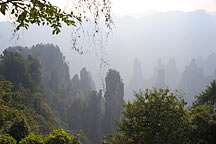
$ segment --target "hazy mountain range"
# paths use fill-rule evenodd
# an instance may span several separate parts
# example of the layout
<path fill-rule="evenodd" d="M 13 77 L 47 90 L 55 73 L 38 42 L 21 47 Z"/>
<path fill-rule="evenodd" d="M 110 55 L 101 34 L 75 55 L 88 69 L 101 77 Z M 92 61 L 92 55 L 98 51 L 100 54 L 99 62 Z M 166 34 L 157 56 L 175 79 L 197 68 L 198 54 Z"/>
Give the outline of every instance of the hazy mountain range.
<path fill-rule="evenodd" d="M 208 55 L 216 51 L 216 15 L 212 13 L 207 13 L 204 9 L 191 12 L 183 12 L 179 11 L 171 12 L 156 13 L 146 16 L 138 18 L 126 16 L 118 17 L 114 17 L 115 26 L 108 42 L 104 44 L 106 47 L 107 58 L 109 61 L 110 67 L 118 70 L 121 74 L 125 85 L 128 85 L 133 73 L 133 61 L 136 57 L 141 61 L 143 74 L 143 78 L 148 79 L 153 76 L 153 72 L 160 57 L 162 62 L 167 63 L 171 59 L 175 59 L 177 70 L 180 74 L 184 71 L 186 65 L 190 64 L 192 58 L 206 59 Z M 19 32 L 19 40 L 11 39 L 14 26 L 5 22 L 0 23 L 1 29 L 0 37 L 1 51 L 9 46 L 17 45 L 26 46 L 31 46 L 38 43 L 52 43 L 58 45 L 61 49 L 66 58 L 69 63 L 71 76 L 78 72 L 85 66 L 91 73 L 98 89 L 101 87 L 101 80 L 103 76 L 103 70 L 100 69 L 100 61 L 91 48 L 89 48 L 89 54 L 80 55 L 71 49 L 71 33 L 72 31 L 70 27 L 63 27 L 61 35 L 55 36 L 51 35 L 51 29 L 47 27 L 39 27 L 34 25 L 30 27 L 28 31 L 24 30 Z M 199 65 L 205 65 L 200 61 Z"/>

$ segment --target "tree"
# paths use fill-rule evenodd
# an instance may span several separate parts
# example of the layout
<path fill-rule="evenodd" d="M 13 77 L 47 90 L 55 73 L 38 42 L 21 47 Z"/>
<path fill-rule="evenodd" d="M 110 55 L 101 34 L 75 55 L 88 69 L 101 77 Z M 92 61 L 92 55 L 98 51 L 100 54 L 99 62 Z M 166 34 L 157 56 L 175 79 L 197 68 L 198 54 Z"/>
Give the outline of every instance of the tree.
<path fill-rule="evenodd" d="M 13 83 L 14 85 L 14 89 L 17 90 L 20 84 L 26 88 L 30 89 L 31 91 L 35 91 L 40 84 L 41 76 L 40 70 L 40 66 L 37 60 L 32 58 L 33 57 L 29 56 L 28 59 L 26 59 L 17 53 L 9 51 L 6 49 L 3 53 L 3 55 L 0 55 L 1 62 L 0 63 L 0 74 L 4 76 L 6 80 L 7 80 Z"/>
<path fill-rule="evenodd" d="M 46 137 L 45 144 L 81 144 L 80 139 L 81 136 L 79 135 L 72 135 L 69 133 L 68 133 L 62 129 L 57 129 L 59 130 L 53 130 L 52 134 L 51 134 Z"/>
<path fill-rule="evenodd" d="M 207 87 L 208 88 L 204 91 L 198 96 L 196 96 L 196 101 L 194 102 L 194 106 L 196 105 L 209 104 L 213 105 L 216 104 L 216 81 L 215 79 L 212 83 L 211 81 L 211 85 Z"/>
<path fill-rule="evenodd" d="M 88 19 L 89 20 L 86 15 L 93 14 L 94 19 L 94 23 L 97 24 L 102 16 L 104 17 L 104 20 L 107 27 L 110 27 L 111 20 L 111 16 L 110 12 L 111 8 L 110 4 L 110 0 L 70 0 L 72 1 L 67 0 L 66 2 L 71 4 L 70 10 L 69 14 L 56 5 L 47 0 L 7 0 L 3 1 L 4 0 L 0 1 L 0 13 L 4 15 L 8 12 L 15 20 L 18 24 L 17 28 L 16 26 L 16 31 L 23 27 L 28 30 L 29 24 L 46 25 L 50 25 L 53 29 L 53 34 L 58 34 L 60 31 L 61 26 L 62 28 L 62 22 L 69 26 L 76 26 L 77 23 L 81 23 L 84 18 L 88 23 Z M 60 2 L 63 3 L 63 1 Z"/>
<path fill-rule="evenodd" d="M 22 139 L 19 143 L 20 144 L 44 144 L 44 138 L 40 135 L 30 135 Z"/>
<path fill-rule="evenodd" d="M 19 138 L 19 141 L 27 132 L 31 132 L 33 133 L 38 131 L 38 124 L 35 120 L 36 117 L 34 112 L 32 109 L 28 108 L 26 108 L 22 100 L 22 103 L 19 103 L 20 100 L 23 96 L 18 92 L 13 92 L 11 91 L 13 86 L 12 85 L 10 82 L 6 81 L 0 81 L 0 132 L 3 133 L 7 134 L 10 133 L 12 137 L 13 136 L 16 136 L 13 138 Z"/>
<path fill-rule="evenodd" d="M 191 138 L 193 142 L 193 143 L 197 144 L 198 143 L 203 143 L 214 144 L 216 140 L 216 116 L 213 112 L 213 107 L 210 105 L 199 105 L 194 107 L 190 110 L 190 114 L 192 129 Z"/>
<path fill-rule="evenodd" d="M 144 144 L 142 143 L 148 144 L 152 143 L 156 144 L 167 143 L 171 144 L 174 143 L 180 144 L 188 142 L 189 130 L 189 124 L 187 111 L 184 108 L 185 104 L 184 100 L 180 97 L 178 93 L 171 93 L 169 89 L 149 90 L 147 89 L 145 92 L 135 93 L 136 98 L 134 102 L 124 105 L 125 109 L 123 113 L 122 121 L 119 123 L 117 123 L 117 134 L 112 136 L 108 136 L 103 143 L 119 144 L 123 143 L 128 144 Z"/>
<path fill-rule="evenodd" d="M 0 143 L 3 144 L 16 144 L 16 141 L 13 137 L 6 134 L 7 135 L 0 134 Z"/>
<path fill-rule="evenodd" d="M 216 116 L 214 106 L 216 103 L 216 80 L 212 81 L 214 82 L 211 82 L 210 86 L 207 87 L 205 91 L 203 91 L 200 95 L 196 96 L 196 99 L 194 103 L 193 102 L 193 106 L 190 111 L 192 125 L 193 127 L 192 132 L 193 138 L 195 137 L 194 141 L 197 143 L 207 143 L 211 144 L 215 143 L 216 139 Z"/>
<path fill-rule="evenodd" d="M 58 130 L 53 130 L 51 134 L 50 134 L 45 137 L 41 135 L 30 135 L 22 139 L 19 143 L 20 144 L 81 144 L 81 139 L 84 140 L 85 140 L 85 137 L 80 135 L 81 134 L 72 134 L 62 129 L 56 129 Z"/>
<path fill-rule="evenodd" d="M 10 128 L 8 132 L 9 136 L 10 135 L 14 138 L 19 142 L 21 139 L 26 137 L 26 135 L 27 137 L 29 133 L 29 129 L 26 122 L 24 121 L 26 120 L 20 120 L 22 121 L 17 121 L 13 123 L 13 124 Z"/>

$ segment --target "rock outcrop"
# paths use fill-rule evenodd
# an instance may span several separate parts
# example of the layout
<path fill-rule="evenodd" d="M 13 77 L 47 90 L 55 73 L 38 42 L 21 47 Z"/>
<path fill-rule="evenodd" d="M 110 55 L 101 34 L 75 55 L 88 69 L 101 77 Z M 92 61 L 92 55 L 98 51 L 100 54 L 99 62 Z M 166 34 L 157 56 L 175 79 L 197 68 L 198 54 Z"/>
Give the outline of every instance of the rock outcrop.
<path fill-rule="evenodd" d="M 166 87 L 165 82 L 165 71 L 161 69 L 159 70 L 158 71 L 157 78 L 156 79 L 155 88 L 159 89 L 160 88 L 165 88 Z"/>
<path fill-rule="evenodd" d="M 123 103 L 124 93 L 124 85 L 121 79 L 119 72 L 118 72 L 114 70 L 110 69 L 109 72 L 108 71 L 105 81 L 106 79 L 106 83 L 105 102 L 105 115 L 104 124 L 105 134 L 112 133 L 116 131 L 116 129 L 115 120 L 120 121 L 121 119 L 121 113 L 123 110 L 123 106 L 122 108 Z"/>
<path fill-rule="evenodd" d="M 193 100 L 194 100 L 194 96 L 198 95 L 198 94 L 204 90 L 204 89 L 208 84 L 208 82 L 206 78 L 205 79 L 204 71 L 196 65 L 195 60 L 193 59 L 190 64 L 191 65 L 186 66 L 185 70 L 182 75 L 182 78 L 180 82 L 179 87 L 181 89 L 185 92 L 185 94 L 184 98 L 189 105 L 191 105 Z"/>

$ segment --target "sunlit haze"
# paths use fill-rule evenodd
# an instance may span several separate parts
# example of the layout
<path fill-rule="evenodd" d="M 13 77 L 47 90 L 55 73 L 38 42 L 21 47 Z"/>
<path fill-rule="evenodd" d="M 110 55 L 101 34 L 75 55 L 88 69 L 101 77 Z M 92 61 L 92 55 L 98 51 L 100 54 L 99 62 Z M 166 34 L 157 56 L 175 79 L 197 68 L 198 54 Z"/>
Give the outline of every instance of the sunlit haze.
<path fill-rule="evenodd" d="M 216 11 L 216 0 L 114 0 L 112 1 L 113 7 L 113 13 L 118 14 L 124 15 L 127 14 L 139 13 L 141 14 L 157 11 L 157 12 L 172 11 L 192 11 L 198 9 L 203 9 L 210 12 Z"/>
<path fill-rule="evenodd" d="M 147 14 L 154 12 L 158 12 L 175 11 L 193 11 L 198 9 L 202 9 L 208 12 L 215 12 L 216 10 L 216 0 L 111 0 L 112 4 L 112 13 L 115 15 L 121 15 L 136 14 L 136 16 Z M 67 2 L 63 3 L 62 4 L 62 0 L 60 4 L 59 2 L 59 6 L 62 8 L 66 8 L 66 7 L 62 5 L 68 4 Z M 8 18 L 4 17 L 0 14 L 0 21 L 4 21 L 7 20 L 7 19 Z M 54 0 L 54 3 L 58 5 L 58 1 Z"/>

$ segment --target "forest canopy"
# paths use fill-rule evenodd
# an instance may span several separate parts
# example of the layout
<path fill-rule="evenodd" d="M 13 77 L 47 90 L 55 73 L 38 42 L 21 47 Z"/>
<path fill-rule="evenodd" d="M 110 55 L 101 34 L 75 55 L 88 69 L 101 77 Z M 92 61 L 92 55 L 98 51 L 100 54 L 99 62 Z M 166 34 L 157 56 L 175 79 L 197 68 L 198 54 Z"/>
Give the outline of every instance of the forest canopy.
<path fill-rule="evenodd" d="M 189 144 L 193 144 L 206 143 L 211 144 L 215 143 L 216 139 L 216 116 L 213 110 L 213 105 L 198 105 L 185 109 L 186 104 L 182 98 L 182 94 L 175 92 L 174 93 L 168 89 L 158 89 L 148 90 L 135 94 L 136 99 L 132 102 L 124 105 L 125 110 L 122 114 L 122 118 L 121 122 L 117 123 L 117 133 L 108 135 L 105 137 L 103 143 L 106 144 L 144 144 L 142 143 L 150 144 L 152 143 L 157 144 L 166 143 Z M 208 97 L 208 93 L 204 93 L 199 97 Z M 207 91 L 210 89 L 215 89 L 214 85 L 214 81 L 211 88 L 209 87 Z"/>

